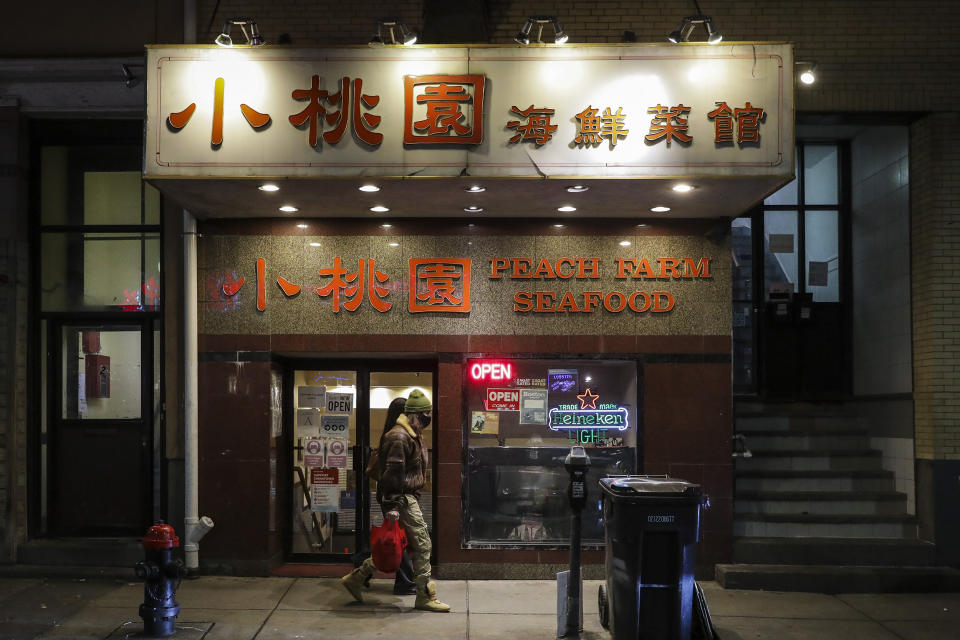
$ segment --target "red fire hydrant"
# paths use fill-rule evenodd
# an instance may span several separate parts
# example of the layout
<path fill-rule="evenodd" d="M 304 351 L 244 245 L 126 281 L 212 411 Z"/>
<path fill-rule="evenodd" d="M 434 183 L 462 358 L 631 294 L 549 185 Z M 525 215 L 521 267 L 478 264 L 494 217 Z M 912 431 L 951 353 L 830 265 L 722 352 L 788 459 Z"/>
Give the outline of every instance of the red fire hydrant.
<path fill-rule="evenodd" d="M 144 581 L 144 600 L 139 609 L 139 614 L 144 622 L 144 635 L 155 637 L 166 637 L 175 633 L 175 624 L 180 608 L 175 599 L 175 593 L 181 579 L 186 573 L 182 561 L 172 558 L 173 549 L 179 546 L 179 539 L 175 534 L 173 527 L 160 521 L 149 529 L 142 542 L 145 552 L 145 560 L 138 562 L 135 568 L 136 575 Z"/>

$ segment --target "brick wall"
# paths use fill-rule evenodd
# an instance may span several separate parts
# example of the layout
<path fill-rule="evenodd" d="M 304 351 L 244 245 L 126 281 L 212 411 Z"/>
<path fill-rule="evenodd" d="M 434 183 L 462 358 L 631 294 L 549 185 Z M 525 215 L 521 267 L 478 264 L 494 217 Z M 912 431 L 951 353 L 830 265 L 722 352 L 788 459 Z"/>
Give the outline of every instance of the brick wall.
<path fill-rule="evenodd" d="M 960 58 L 954 32 L 960 20 L 960 3 L 947 0 L 920 0 L 913 2 L 886 0 L 704 0 L 700 6 L 712 17 L 726 41 L 795 41 L 797 59 L 818 62 L 818 82 L 812 87 L 799 87 L 796 107 L 804 111 L 918 111 L 955 109 L 960 92 L 960 83 L 950 82 Z M 293 44 L 305 46 L 364 44 L 370 39 L 377 18 L 385 11 L 398 16 L 417 31 L 423 31 L 423 5 L 419 0 L 406 0 L 388 5 L 368 0 L 337 4 L 295 0 L 275 4 L 264 0 L 222 1 L 211 25 L 215 0 L 199 0 L 197 12 L 198 42 L 212 42 L 226 16 L 253 15 L 268 42 L 277 43 L 280 34 L 287 33 Z M 683 16 L 696 13 L 690 0 L 666 0 L 656 3 L 621 1 L 542 2 L 491 0 L 487 2 L 487 31 L 493 44 L 510 44 L 528 15 L 553 14 L 563 23 L 572 43 L 614 43 L 624 41 L 624 31 L 631 31 L 638 42 L 664 42 Z M 699 27 L 692 39 L 703 40 L 703 30 Z"/>
<path fill-rule="evenodd" d="M 960 307 L 956 301 L 960 289 L 960 155 L 960 113 L 931 114 L 911 126 L 910 165 L 912 211 L 911 228 L 912 276 L 912 301 L 916 456 L 920 459 L 939 460 L 960 460 L 960 325 Z"/>
<path fill-rule="evenodd" d="M 22 124 L 17 100 L 0 100 L 0 220 L 4 221 L 0 228 L 0 563 L 14 561 L 16 543 L 26 538 L 26 386 L 27 280 L 28 270 L 25 217 L 26 169 L 24 163 Z"/>

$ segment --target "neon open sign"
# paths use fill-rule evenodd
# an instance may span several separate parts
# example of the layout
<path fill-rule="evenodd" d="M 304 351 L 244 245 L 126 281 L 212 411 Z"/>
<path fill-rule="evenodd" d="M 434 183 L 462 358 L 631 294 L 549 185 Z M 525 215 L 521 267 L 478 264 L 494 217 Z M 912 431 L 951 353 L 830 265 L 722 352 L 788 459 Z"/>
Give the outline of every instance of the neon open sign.
<path fill-rule="evenodd" d="M 470 364 L 469 371 L 471 379 L 475 381 L 486 381 L 488 380 L 501 381 L 511 380 L 513 377 L 512 364 L 508 363 L 481 361 Z"/>

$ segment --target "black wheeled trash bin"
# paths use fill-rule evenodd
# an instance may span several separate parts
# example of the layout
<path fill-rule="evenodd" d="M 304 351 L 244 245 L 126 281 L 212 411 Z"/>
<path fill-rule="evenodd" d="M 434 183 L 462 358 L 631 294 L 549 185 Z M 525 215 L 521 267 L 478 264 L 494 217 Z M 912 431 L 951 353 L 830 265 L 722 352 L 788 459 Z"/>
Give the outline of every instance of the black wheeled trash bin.
<path fill-rule="evenodd" d="M 601 620 L 616 640 L 690 640 L 695 592 L 695 559 L 701 506 L 706 500 L 699 485 L 666 476 L 640 476 L 608 476 L 601 479 L 606 549 L 606 587 L 600 586 L 599 600 Z"/>

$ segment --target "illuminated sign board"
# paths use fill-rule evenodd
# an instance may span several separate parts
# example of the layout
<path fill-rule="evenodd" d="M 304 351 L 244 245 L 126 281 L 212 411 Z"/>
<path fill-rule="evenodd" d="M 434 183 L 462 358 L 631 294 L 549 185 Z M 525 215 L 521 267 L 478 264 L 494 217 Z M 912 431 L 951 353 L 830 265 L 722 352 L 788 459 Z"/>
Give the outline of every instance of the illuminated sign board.
<path fill-rule="evenodd" d="M 505 381 L 513 379 L 513 368 L 511 363 L 481 361 L 472 363 L 469 368 L 470 378 L 475 381 L 484 381 L 488 380 Z"/>
<path fill-rule="evenodd" d="M 551 430 L 576 429 L 616 429 L 623 432 L 629 428 L 627 408 L 622 407 L 599 409 L 582 409 L 555 407 L 549 410 L 548 417 L 548 425 Z"/>

